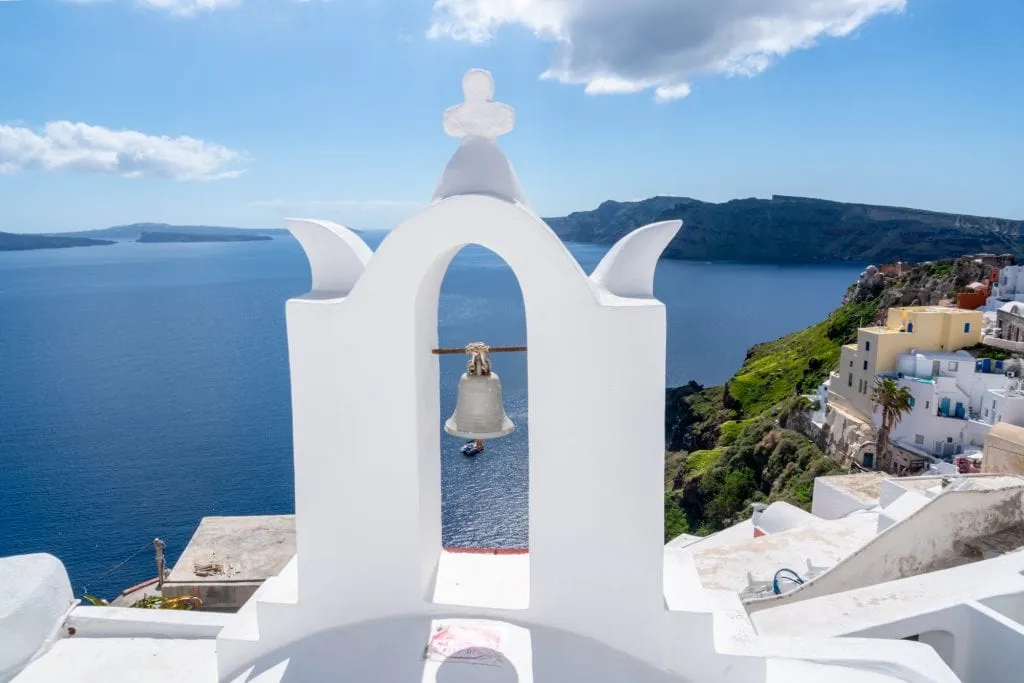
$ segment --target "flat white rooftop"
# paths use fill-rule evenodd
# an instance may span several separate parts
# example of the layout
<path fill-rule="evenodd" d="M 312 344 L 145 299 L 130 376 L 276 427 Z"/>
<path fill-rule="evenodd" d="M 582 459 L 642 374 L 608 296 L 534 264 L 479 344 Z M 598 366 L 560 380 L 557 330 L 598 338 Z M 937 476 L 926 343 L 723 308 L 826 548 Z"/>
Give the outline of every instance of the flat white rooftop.
<path fill-rule="evenodd" d="M 882 482 L 890 477 L 878 472 L 866 472 L 862 473 L 819 477 L 816 481 L 826 484 L 851 496 L 865 503 L 875 503 L 879 501 Z"/>
<path fill-rule="evenodd" d="M 94 638 L 84 637 L 60 640 L 41 658 L 36 660 L 14 678 L 13 683 L 213 683 L 218 680 L 214 639 L 124 638 Z"/>
<path fill-rule="evenodd" d="M 741 592 L 748 586 L 748 573 L 757 581 L 770 580 L 779 569 L 787 568 L 804 575 L 809 561 L 817 567 L 832 567 L 861 547 L 876 536 L 878 514 L 864 511 L 838 520 L 817 520 L 800 527 L 748 539 L 738 543 L 709 548 L 693 547 L 694 562 L 705 588 Z"/>

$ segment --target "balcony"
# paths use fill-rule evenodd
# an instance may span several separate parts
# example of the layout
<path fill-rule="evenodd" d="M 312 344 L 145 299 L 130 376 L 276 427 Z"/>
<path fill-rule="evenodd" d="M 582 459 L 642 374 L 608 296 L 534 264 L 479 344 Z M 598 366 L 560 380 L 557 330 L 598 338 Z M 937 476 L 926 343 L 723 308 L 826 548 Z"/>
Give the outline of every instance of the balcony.
<path fill-rule="evenodd" d="M 935 384 L 935 380 L 934 377 L 918 377 L 896 372 L 884 372 L 876 374 L 878 375 L 876 376 L 894 380 L 904 380 L 913 381 L 926 384 Z"/>

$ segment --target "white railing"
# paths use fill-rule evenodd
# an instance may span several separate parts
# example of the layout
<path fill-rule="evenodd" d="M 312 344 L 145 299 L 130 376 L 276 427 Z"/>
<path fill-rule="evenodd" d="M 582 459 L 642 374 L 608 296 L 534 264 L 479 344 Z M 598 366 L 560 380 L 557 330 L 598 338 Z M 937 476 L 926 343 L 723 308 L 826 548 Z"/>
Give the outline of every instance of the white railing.
<path fill-rule="evenodd" d="M 1024 342 L 1017 342 L 1006 340 L 995 336 L 987 335 L 982 339 L 983 344 L 1006 350 L 1024 353 Z"/>

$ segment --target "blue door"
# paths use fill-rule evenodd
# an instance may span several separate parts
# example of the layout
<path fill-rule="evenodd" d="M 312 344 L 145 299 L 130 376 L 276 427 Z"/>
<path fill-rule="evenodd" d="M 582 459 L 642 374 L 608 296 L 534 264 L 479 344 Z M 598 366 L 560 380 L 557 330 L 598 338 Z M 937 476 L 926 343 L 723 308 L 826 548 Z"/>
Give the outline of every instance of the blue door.
<path fill-rule="evenodd" d="M 948 417 L 950 408 L 950 398 L 941 398 L 938 415 Z"/>
<path fill-rule="evenodd" d="M 987 373 L 991 372 L 991 359 L 987 358 L 982 360 L 983 366 L 983 373 Z"/>
<path fill-rule="evenodd" d="M 865 468 L 872 469 L 873 467 L 874 453 L 866 453 L 863 457 L 863 464 Z"/>
<path fill-rule="evenodd" d="M 955 417 L 960 419 L 964 419 L 966 414 L 965 409 L 963 403 L 957 402 L 955 406 Z"/>

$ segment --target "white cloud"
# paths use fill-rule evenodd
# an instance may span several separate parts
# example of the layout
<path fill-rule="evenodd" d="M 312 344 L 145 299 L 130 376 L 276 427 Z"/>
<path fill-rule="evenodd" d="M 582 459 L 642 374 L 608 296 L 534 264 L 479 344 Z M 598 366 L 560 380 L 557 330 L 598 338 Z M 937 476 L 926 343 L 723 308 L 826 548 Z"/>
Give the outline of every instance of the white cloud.
<path fill-rule="evenodd" d="M 597 76 L 587 81 L 585 90 L 587 94 L 631 94 L 645 89 L 651 86 L 651 83 L 641 80 L 631 80 L 615 76 Z"/>
<path fill-rule="evenodd" d="M 687 97 L 691 91 L 690 85 L 686 83 L 682 83 L 674 86 L 661 86 L 656 88 L 656 99 L 661 102 L 666 102 Z"/>
<path fill-rule="evenodd" d="M 242 159 L 238 153 L 226 147 L 183 136 L 179 137 L 154 136 L 130 130 L 115 131 L 103 127 L 65 121 L 48 122 L 42 130 L 36 131 L 26 127 L 0 125 L 0 171 L 9 173 L 24 169 L 109 173 L 130 177 L 152 176 L 180 180 L 212 180 L 235 177 L 243 172 L 235 166 Z"/>
<path fill-rule="evenodd" d="M 794 50 L 811 48 L 822 38 L 847 36 L 876 15 L 902 11 L 908 0 L 435 0 L 429 38 L 445 37 L 477 43 L 487 42 L 504 25 L 517 25 L 532 31 L 536 36 L 557 42 L 551 66 L 542 76 L 566 83 L 585 85 L 588 93 L 628 93 L 653 88 L 659 102 L 688 96 L 692 79 L 704 75 L 755 75 Z"/>

